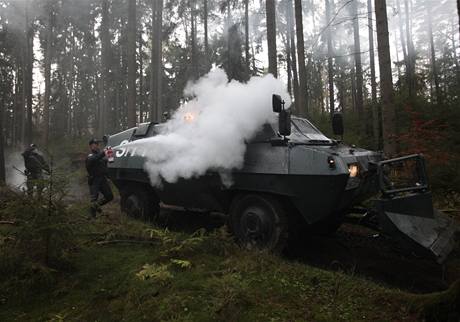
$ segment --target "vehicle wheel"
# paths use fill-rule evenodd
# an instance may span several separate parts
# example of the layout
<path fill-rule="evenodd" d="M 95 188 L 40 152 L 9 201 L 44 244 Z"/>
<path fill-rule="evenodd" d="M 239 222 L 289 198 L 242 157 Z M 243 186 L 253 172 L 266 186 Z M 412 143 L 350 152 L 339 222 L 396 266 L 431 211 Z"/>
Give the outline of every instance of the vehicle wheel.
<path fill-rule="evenodd" d="M 148 189 L 144 189 L 141 187 L 136 187 L 134 188 L 129 188 L 121 193 L 121 210 L 126 213 L 130 217 L 146 221 L 154 221 L 158 217 L 160 209 L 158 200 L 154 194 Z"/>
<path fill-rule="evenodd" d="M 238 242 L 243 246 L 249 249 L 257 248 L 260 249 L 267 249 L 274 252 L 281 252 L 286 245 L 288 237 L 288 222 L 286 217 L 286 213 L 280 202 L 272 197 L 264 195 L 249 194 L 237 197 L 232 203 L 229 214 L 230 227 Z"/>

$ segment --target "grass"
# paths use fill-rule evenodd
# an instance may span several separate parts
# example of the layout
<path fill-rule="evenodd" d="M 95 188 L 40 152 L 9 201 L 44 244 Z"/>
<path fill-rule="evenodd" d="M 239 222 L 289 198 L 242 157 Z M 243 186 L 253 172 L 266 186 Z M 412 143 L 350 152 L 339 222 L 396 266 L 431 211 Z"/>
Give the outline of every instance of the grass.
<path fill-rule="evenodd" d="M 128 219 L 113 209 L 109 210 L 109 216 L 89 222 L 81 216 L 84 207 L 71 206 L 67 217 L 74 224 L 73 246 L 65 251 L 66 265 L 55 267 L 41 274 L 28 273 L 17 279 L 18 272 L 9 272 L 10 276 L 0 276 L 0 321 L 414 321 L 424 318 L 428 321 L 436 321 L 443 313 L 446 321 L 453 317 L 451 310 L 458 310 L 459 287 L 456 283 L 448 291 L 426 295 L 416 295 L 381 284 L 350 272 L 325 270 L 262 252 L 241 249 L 235 245 L 223 227 L 209 233 L 199 230 L 194 233 L 174 232 Z M 0 237 L 11 234 L 16 227 L 0 227 Z M 48 276 L 38 289 L 33 281 L 41 276 Z M 29 267 L 28 272 L 36 272 Z"/>

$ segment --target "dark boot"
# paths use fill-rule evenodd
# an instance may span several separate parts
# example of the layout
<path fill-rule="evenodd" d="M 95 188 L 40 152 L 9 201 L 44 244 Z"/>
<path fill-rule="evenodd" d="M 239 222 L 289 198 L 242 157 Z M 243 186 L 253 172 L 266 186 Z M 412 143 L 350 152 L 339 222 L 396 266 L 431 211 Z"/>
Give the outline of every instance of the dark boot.
<path fill-rule="evenodd" d="M 90 219 L 96 218 L 97 213 L 102 211 L 98 204 L 95 202 L 91 204 L 89 211 Z"/>

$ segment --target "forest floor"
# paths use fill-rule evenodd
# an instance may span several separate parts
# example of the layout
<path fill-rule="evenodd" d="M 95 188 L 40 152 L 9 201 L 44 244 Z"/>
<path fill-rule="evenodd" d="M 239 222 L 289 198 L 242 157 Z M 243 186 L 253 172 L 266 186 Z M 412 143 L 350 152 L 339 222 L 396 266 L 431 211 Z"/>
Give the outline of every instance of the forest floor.
<path fill-rule="evenodd" d="M 82 206 L 76 203 L 68 206 L 72 209 L 73 245 L 66 254 L 65 261 L 58 269 L 45 269 L 36 264 L 27 274 L 19 270 L 12 278 L 0 277 L 0 321 L 419 321 L 457 321 L 460 307 L 460 273 L 460 254 L 456 251 L 443 267 L 429 260 L 401 253 L 385 240 L 375 237 L 375 232 L 345 224 L 336 235 L 329 237 L 312 237 L 287 256 L 277 256 L 261 252 L 241 249 L 234 244 L 223 225 L 222 216 L 164 210 L 159 223 L 155 226 L 127 218 L 119 212 L 117 205 L 112 202 L 96 220 L 87 220 Z M 8 226 L 0 227 L 0 236 L 15 228 Z"/>

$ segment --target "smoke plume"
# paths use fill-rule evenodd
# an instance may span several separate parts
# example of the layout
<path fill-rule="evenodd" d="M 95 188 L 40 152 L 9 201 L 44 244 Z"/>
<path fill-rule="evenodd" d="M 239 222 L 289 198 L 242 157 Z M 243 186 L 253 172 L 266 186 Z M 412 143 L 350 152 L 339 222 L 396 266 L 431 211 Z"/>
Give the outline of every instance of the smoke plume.
<path fill-rule="evenodd" d="M 157 186 L 161 184 L 161 179 L 170 183 L 175 182 L 180 178 L 186 179 L 203 175 L 209 170 L 219 171 L 221 178 L 225 178 L 224 174 L 233 169 L 242 168 L 246 146 L 245 141 L 251 139 L 264 124 L 275 116 L 272 110 L 271 102 L 272 94 L 276 93 L 282 96 L 288 107 L 290 103 L 290 98 L 282 83 L 271 75 L 260 77 L 252 77 L 246 84 L 235 81 L 229 82 L 226 73 L 221 69 L 215 69 L 196 82 L 188 85 L 184 93 L 191 99 L 182 105 L 165 125 L 164 130 L 159 135 L 134 142 L 132 145 L 141 147 L 145 152 L 145 169 L 149 174 L 152 185 Z"/>
<path fill-rule="evenodd" d="M 25 182 L 26 178 L 24 174 L 24 163 L 23 158 L 20 151 L 9 150 L 11 151 L 7 151 L 5 161 L 6 178 L 6 182 L 8 186 L 14 189 L 21 190 L 25 187 Z"/>

